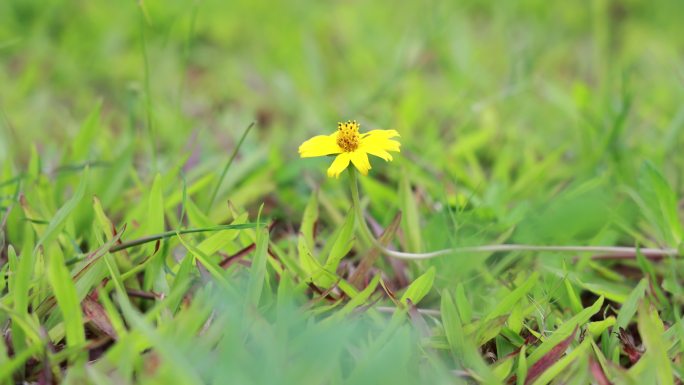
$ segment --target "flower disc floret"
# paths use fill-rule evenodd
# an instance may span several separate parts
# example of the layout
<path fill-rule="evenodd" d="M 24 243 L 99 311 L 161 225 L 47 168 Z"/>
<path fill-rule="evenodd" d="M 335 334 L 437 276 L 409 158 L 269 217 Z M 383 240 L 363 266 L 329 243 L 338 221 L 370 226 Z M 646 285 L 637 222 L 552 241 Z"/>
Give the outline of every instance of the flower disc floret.
<path fill-rule="evenodd" d="M 360 125 L 355 121 L 349 121 L 344 123 L 338 123 L 338 130 L 336 144 L 345 152 L 352 152 L 358 149 L 360 138 L 359 131 Z"/>

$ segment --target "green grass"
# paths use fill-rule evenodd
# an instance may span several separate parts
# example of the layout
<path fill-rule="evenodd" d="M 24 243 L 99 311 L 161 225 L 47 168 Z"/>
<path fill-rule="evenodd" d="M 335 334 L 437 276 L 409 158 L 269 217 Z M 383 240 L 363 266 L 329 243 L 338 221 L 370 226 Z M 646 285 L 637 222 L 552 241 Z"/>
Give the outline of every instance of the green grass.
<path fill-rule="evenodd" d="M 524 0 L 507 2 L 459 1 L 388 2 L 157 0 L 119 2 L 11 0 L 0 2 L 0 332 L 0 385 L 19 383 L 174 384 L 217 383 L 350 384 L 373 383 L 596 384 L 680 384 L 684 376 L 683 274 L 684 122 L 683 5 L 676 1 L 591 0 L 585 3 Z M 346 119 L 358 119 L 363 129 L 397 129 L 403 149 L 390 164 L 374 158 L 369 176 L 359 176 L 358 212 L 346 177 L 326 179 L 330 158 L 298 159 L 297 147 L 310 136 L 330 133 Z M 634 248 L 617 258 L 597 247 Z M 378 240 L 372 241 L 361 226 L 365 218 Z M 668 249 L 670 254 L 660 258 L 649 249 Z"/>

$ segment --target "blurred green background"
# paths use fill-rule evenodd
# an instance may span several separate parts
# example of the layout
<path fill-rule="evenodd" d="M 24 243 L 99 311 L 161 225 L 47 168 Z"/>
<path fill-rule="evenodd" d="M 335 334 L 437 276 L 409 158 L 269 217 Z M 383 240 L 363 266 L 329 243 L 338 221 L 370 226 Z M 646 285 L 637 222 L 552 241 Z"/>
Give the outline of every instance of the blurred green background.
<path fill-rule="evenodd" d="M 181 154 L 196 149 L 202 161 L 211 161 L 227 152 L 235 138 L 250 121 L 258 120 L 258 133 L 250 138 L 249 149 L 266 151 L 292 168 L 306 167 L 296 160 L 296 146 L 310 135 L 334 130 L 336 121 L 355 117 L 367 128 L 396 128 L 403 134 L 407 160 L 415 156 L 418 168 L 447 177 L 446 183 L 467 175 L 476 186 L 482 177 L 475 166 L 462 160 L 471 152 L 482 170 L 489 171 L 495 157 L 510 158 L 511 167 L 563 151 L 564 164 L 581 164 L 585 170 L 601 170 L 614 157 L 634 152 L 679 167 L 681 160 L 664 161 L 681 143 L 682 54 L 684 35 L 679 18 L 684 6 L 679 1 L 587 1 L 582 3 L 533 1 L 488 2 L 476 1 L 368 2 L 356 1 L 143 1 L 144 16 L 136 1 L 3 1 L 0 7 L 0 77 L 3 117 L 2 158 L 26 161 L 32 145 L 55 157 L 97 101 L 102 99 L 105 124 L 98 146 L 89 150 L 94 158 L 104 158 L 121 137 L 136 134 L 142 146 L 153 144 L 159 154 L 156 164 L 144 162 L 145 167 L 160 168 Z M 630 112 L 612 139 L 606 137 L 625 108 Z M 508 169 L 496 174 L 503 181 L 516 178 Z"/>
<path fill-rule="evenodd" d="M 417 253 L 446 247 L 504 242 L 544 244 L 679 246 L 682 240 L 681 211 L 684 186 L 684 157 L 679 152 L 684 144 L 684 2 L 672 0 L 502 1 L 375 1 L 157 0 L 153 1 L 2 0 L 0 6 L 0 206 L 5 210 L 17 198 L 16 180 L 26 179 L 21 192 L 42 217 L 32 218 L 16 209 L 8 221 L 6 239 L 12 245 L 31 244 L 32 233 L 25 220 L 47 220 L 75 190 L 85 165 L 91 166 L 87 195 L 99 197 L 103 208 L 116 225 L 128 224 L 127 240 L 176 227 L 185 186 L 193 207 L 188 208 L 191 224 L 225 224 L 247 211 L 252 220 L 263 202 L 263 216 L 278 222 L 273 241 L 293 255 L 298 229 L 313 190 L 320 189 L 319 238 L 328 240 L 343 223 L 349 204 L 345 181 L 325 178 L 329 159 L 299 159 L 296 147 L 311 136 L 333 132 L 338 121 L 357 119 L 363 129 L 396 129 L 401 133 L 402 151 L 391 164 L 372 158 L 373 171 L 360 181 L 370 217 L 385 227 L 399 210 L 404 216 L 395 247 Z M 531 270 L 545 273 L 534 292 L 544 312 L 565 311 L 573 299 L 556 292 L 561 278 L 569 277 L 587 307 L 599 294 L 621 304 L 639 281 L 617 264 L 592 262 L 517 254 L 437 259 L 404 266 L 411 281 L 436 265 L 435 288 L 421 306 L 439 307 L 439 292 L 464 284 L 477 316 L 486 314 Z M 89 197 L 69 228 L 74 245 L 94 245 Z M 255 122 L 219 190 L 214 207 L 210 195 L 228 158 L 251 122 Z M 165 217 L 150 220 L 147 202 L 157 189 L 163 192 Z M 668 277 L 672 301 L 683 301 L 677 276 Z M 402 330 L 406 338 L 395 343 L 411 346 L 414 331 Z M 681 262 L 673 261 L 659 272 L 681 271 Z M 666 305 L 664 320 L 675 322 L 677 312 Z M 249 244 L 244 236 L 233 248 Z"/>

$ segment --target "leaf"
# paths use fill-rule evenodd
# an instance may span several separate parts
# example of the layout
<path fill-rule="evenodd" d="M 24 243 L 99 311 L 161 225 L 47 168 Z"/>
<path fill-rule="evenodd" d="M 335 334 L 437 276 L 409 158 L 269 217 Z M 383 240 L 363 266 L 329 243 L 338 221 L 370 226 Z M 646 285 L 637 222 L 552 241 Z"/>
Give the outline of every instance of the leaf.
<path fill-rule="evenodd" d="M 526 345 L 523 345 L 518 355 L 518 362 L 516 374 L 516 385 L 524 385 L 526 381 L 528 372 L 526 354 Z"/>
<path fill-rule="evenodd" d="M 96 190 L 101 199 L 102 203 L 105 207 L 110 207 L 115 200 L 120 196 L 122 191 L 125 187 L 133 162 L 135 146 L 131 143 L 123 149 L 120 153 L 115 156 L 116 160 L 106 172 L 99 175 L 98 182 L 98 186 Z"/>
<path fill-rule="evenodd" d="M 304 238 L 306 242 L 309 249 L 312 250 L 314 249 L 314 235 L 316 224 L 318 220 L 319 213 L 318 204 L 318 189 L 312 193 L 312 194 L 305 208 L 300 228 L 300 232 Z"/>
<path fill-rule="evenodd" d="M 125 316 L 128 324 L 133 326 L 138 331 L 139 339 L 149 342 L 161 356 L 170 364 L 166 367 L 169 372 L 166 374 L 179 383 L 188 384 L 201 384 L 202 380 L 197 372 L 198 368 L 194 367 L 174 344 L 147 320 L 136 311 L 126 296 L 122 295 L 121 298 L 118 298 L 122 312 Z M 133 343 L 125 341 L 119 343 Z"/>
<path fill-rule="evenodd" d="M 549 337 L 538 347 L 532 352 L 528 358 L 528 362 L 533 365 L 554 347 L 571 335 L 576 328 L 581 326 L 588 322 L 590 318 L 600 310 L 605 298 L 600 296 L 593 305 L 583 310 L 565 322 Z"/>
<path fill-rule="evenodd" d="M 365 288 L 355 296 L 332 316 L 331 319 L 342 320 L 348 315 L 352 313 L 355 309 L 365 304 L 366 302 L 375 291 L 379 283 L 380 279 L 380 275 L 376 275 L 371 281 L 366 288 Z"/>
<path fill-rule="evenodd" d="M 520 303 L 514 307 L 510 314 L 508 316 L 506 323 L 509 329 L 517 336 L 523 328 L 525 319 L 525 310 L 523 305 L 524 304 Z"/>
<path fill-rule="evenodd" d="M 646 301 L 644 301 L 639 308 L 638 319 L 638 329 L 647 352 L 641 357 L 641 361 L 647 359 L 655 368 L 658 385 L 674 385 L 673 374 L 670 357 L 668 355 L 667 343 L 663 337 L 665 332 L 663 323 L 658 314 L 657 309 Z"/>
<path fill-rule="evenodd" d="M 42 245 L 46 244 L 56 237 L 64 226 L 67 219 L 75 208 L 79 205 L 85 194 L 88 181 L 89 169 L 87 166 L 81 177 L 79 185 L 73 196 L 58 210 L 50 221 L 47 228 L 42 235 L 36 244 L 35 249 Z"/>
<path fill-rule="evenodd" d="M 215 179 L 215 175 L 207 174 L 191 182 L 186 188 L 184 194 L 183 189 L 175 189 L 170 195 L 166 196 L 164 201 L 165 209 L 168 210 L 178 206 L 183 200 L 183 196 L 190 197 L 195 195 L 199 192 L 206 191 L 208 185 Z M 220 212 L 220 210 L 215 208 L 211 213 Z M 174 175 L 167 175 L 170 177 Z"/>
<path fill-rule="evenodd" d="M 649 281 L 649 286 L 658 302 L 664 307 L 670 307 L 670 303 L 658 284 L 658 279 L 657 275 L 653 266 L 643 254 L 639 249 L 637 249 L 636 258 L 638 264 L 640 268 Z"/>
<path fill-rule="evenodd" d="M 430 291 L 433 285 L 436 272 L 436 268 L 432 265 L 427 271 L 412 282 L 400 299 L 400 303 L 406 304 L 409 299 L 412 303 L 417 305 Z"/>
<path fill-rule="evenodd" d="M 657 168 L 650 162 L 646 161 L 642 166 L 639 181 L 639 190 L 642 200 L 638 203 L 642 207 L 642 211 L 646 217 L 657 229 L 661 238 L 668 243 L 674 246 L 678 245 L 682 242 L 684 233 L 679 217 L 677 198 L 675 193 L 669 185 L 667 181 Z"/>
<path fill-rule="evenodd" d="M 605 331 L 609 328 L 614 326 L 616 322 L 616 317 L 610 316 L 603 320 L 587 323 L 587 331 L 592 338 L 596 339 Z"/>
<path fill-rule="evenodd" d="M 601 365 L 597 360 L 591 357 L 589 363 L 590 370 L 592 374 L 598 385 L 611 385 L 611 383 L 607 377 Z"/>
<path fill-rule="evenodd" d="M 594 283 L 582 282 L 576 282 L 584 289 L 593 293 L 598 296 L 602 296 L 611 301 L 615 302 L 620 303 L 624 302 L 627 298 L 628 294 L 628 289 L 626 286 L 622 285 L 613 284 L 605 282 Z"/>
<path fill-rule="evenodd" d="M 303 278 L 309 278 L 313 277 L 318 270 L 322 269 L 322 267 L 318 261 L 312 255 L 311 251 L 307 245 L 306 241 L 303 237 L 299 237 L 298 242 L 298 250 L 299 264 L 301 268 L 307 276 Z"/>
<path fill-rule="evenodd" d="M 591 339 L 585 339 L 578 347 L 556 362 L 550 367 L 531 384 L 536 385 L 543 385 L 547 384 L 559 376 L 560 373 L 564 370 L 574 361 L 579 357 L 584 355 L 590 346 Z"/>
<path fill-rule="evenodd" d="M 327 271 L 334 273 L 337 269 L 341 260 L 350 250 L 353 244 L 353 239 L 355 220 L 354 210 L 349 210 L 346 218 L 336 238 L 334 238 L 332 247 L 324 266 Z"/>
<path fill-rule="evenodd" d="M 522 348 L 526 344 L 526 340 L 517 333 L 519 333 L 507 327 L 503 327 L 501 330 L 501 336 L 514 346 L 518 348 Z"/>
<path fill-rule="evenodd" d="M 117 243 L 122 235 L 125 231 L 126 227 L 124 226 L 119 232 L 96 249 L 88 253 L 85 257 L 84 261 L 85 265 L 79 270 L 71 276 L 75 283 L 79 300 L 83 299 L 92 289 L 94 287 L 99 284 L 101 280 L 106 275 L 104 265 L 100 263 L 102 257 L 107 254 L 113 245 Z"/>
<path fill-rule="evenodd" d="M 162 177 L 158 172 L 155 176 L 148 198 L 147 203 L 146 232 L 149 234 L 155 234 L 164 232 L 165 228 L 164 216 L 164 201 L 162 187 Z M 168 293 L 168 284 L 164 279 L 162 270 L 164 263 L 164 258 L 161 256 L 151 260 L 145 271 L 143 286 L 143 290 L 147 291 L 152 290 L 163 293 Z M 143 246 L 144 254 L 150 255 L 155 252 L 155 245 Z"/>
<path fill-rule="evenodd" d="M 115 334 L 119 338 L 120 338 L 128 334 L 123 320 L 119 312 L 108 295 L 99 295 L 98 291 L 98 298 L 103 308 Z M 113 264 L 110 256 L 105 256 L 105 264 L 109 265 L 110 263 Z"/>
<path fill-rule="evenodd" d="M 460 317 L 448 291 L 444 290 L 442 293 L 440 310 L 441 310 L 442 321 L 446 337 L 452 352 L 457 357 L 461 357 L 463 348 L 465 344 L 465 335 Z"/>
<path fill-rule="evenodd" d="M 468 340 L 463 328 L 463 325 L 457 311 L 452 298 L 448 291 L 445 288 L 442 292 L 440 309 L 444 331 L 453 357 L 462 363 L 464 367 L 471 369 L 484 379 L 482 382 L 495 384 L 500 382 L 483 360 L 478 350 L 471 341 Z"/>
<path fill-rule="evenodd" d="M 47 273 L 49 282 L 57 302 L 59 311 L 62 315 L 65 328 L 67 347 L 73 347 L 80 350 L 72 363 L 84 363 L 87 358 L 87 352 L 81 349 L 86 341 L 81 309 L 75 285 L 65 264 L 63 256 L 60 250 L 56 247 L 51 247 L 48 262 L 48 269 Z"/>
<path fill-rule="evenodd" d="M 82 161 L 87 161 L 88 151 L 92 150 L 94 140 L 100 129 L 100 114 L 102 103 L 100 99 L 95 105 L 81 127 L 78 134 L 76 136 L 71 142 L 70 149 L 71 154 L 66 163 Z"/>
<path fill-rule="evenodd" d="M 536 284 L 539 277 L 539 273 L 534 271 L 525 282 L 499 301 L 497 305 L 484 319 L 483 324 L 504 315 L 508 314 L 518 302 L 528 294 Z"/>
<path fill-rule="evenodd" d="M 192 199 L 188 198 L 186 201 L 186 212 L 189 223 L 193 226 L 198 227 L 210 227 L 214 225 L 214 222 L 210 220 L 210 218 L 202 212 Z"/>
<path fill-rule="evenodd" d="M 472 307 L 466 295 L 465 290 L 463 283 L 459 283 L 456 288 L 456 305 L 458 309 L 460 316 L 464 323 L 469 324 L 472 320 L 472 314 L 473 312 Z"/>
<path fill-rule="evenodd" d="M 475 341 L 477 345 L 482 345 L 499 335 L 504 327 L 504 326 L 508 317 L 509 316 L 506 315 L 490 320 L 485 323 L 479 322 L 474 324 L 468 325 L 467 329 L 473 326 L 477 326 L 477 333 Z"/>
<path fill-rule="evenodd" d="M 549 368 L 558 361 L 570 345 L 576 335 L 578 327 L 576 326 L 569 336 L 554 346 L 528 369 L 527 380 L 526 378 L 525 384 L 530 384 L 544 373 Z"/>
<path fill-rule="evenodd" d="M 583 309 L 580 298 L 577 294 L 572 285 L 572 284 L 568 278 L 563 279 L 566 291 L 571 307 L 572 311 L 576 313 L 580 312 Z"/>
<path fill-rule="evenodd" d="M 113 339 L 117 339 L 117 335 L 103 306 L 88 295 L 87 295 L 81 303 L 82 308 L 87 320 L 91 322 L 99 331 L 105 334 Z"/>
<path fill-rule="evenodd" d="M 259 215 L 257 221 L 257 226 L 256 247 L 250 270 L 249 282 L 247 288 L 246 299 L 247 299 L 246 303 L 256 307 L 258 305 L 265 283 L 268 252 L 269 233 L 267 228 L 260 226 L 261 216 L 261 212 L 263 208 L 263 203 L 259 210 Z"/>
<path fill-rule="evenodd" d="M 224 288 L 231 288 L 231 285 L 228 280 L 224 277 L 222 269 L 208 256 L 196 247 L 185 241 L 185 239 L 179 234 L 177 237 L 183 246 L 207 269 L 214 279 L 221 283 Z"/>
<path fill-rule="evenodd" d="M 29 315 L 28 311 L 29 299 L 29 287 L 32 274 L 33 256 L 29 253 L 25 253 L 18 257 L 14 248 L 10 245 L 7 250 L 10 265 L 10 269 L 14 272 L 9 281 L 9 292 L 12 296 L 14 303 L 14 311 L 21 316 L 27 318 Z M 26 348 L 25 335 L 22 328 L 12 322 L 12 336 L 13 346 L 15 353 L 19 353 Z"/>
<path fill-rule="evenodd" d="M 27 168 L 27 172 L 29 179 L 37 179 L 40 174 L 41 176 L 42 170 L 42 161 L 40 157 L 40 154 L 37 148 L 37 143 L 33 143 L 31 147 L 31 153 L 28 164 Z"/>
<path fill-rule="evenodd" d="M 117 234 L 116 229 L 111 221 L 105 213 L 101 202 L 97 197 L 93 197 L 93 208 L 95 215 L 96 226 L 98 226 L 106 238 L 111 239 L 117 238 L 116 244 L 120 244 L 120 238 L 123 234 Z M 125 271 L 131 270 L 132 266 L 130 258 L 126 252 L 115 254 L 116 261 L 119 267 Z M 136 281 L 134 281 L 134 288 L 138 289 L 140 284 Z M 108 248 L 107 251 L 111 252 L 111 247 L 115 247 L 115 244 Z"/>
<path fill-rule="evenodd" d="M 147 223 L 146 230 L 147 234 L 153 234 L 165 232 L 164 217 L 164 200 L 162 188 L 162 179 L 161 174 L 156 174 L 151 188 L 149 194 L 147 204 L 148 211 L 144 222 Z M 149 253 L 152 250 L 148 250 Z"/>
<path fill-rule="evenodd" d="M 512 370 L 515 361 L 515 357 L 511 356 L 510 357 L 504 358 L 496 363 L 493 369 L 494 375 L 502 382 L 508 377 Z"/>
<path fill-rule="evenodd" d="M 201 242 L 197 247 L 200 250 L 207 255 L 212 255 L 232 243 L 233 243 L 240 233 L 240 229 L 227 229 L 222 231 L 218 231 Z M 229 225 L 241 225 L 245 224 L 248 218 L 247 213 L 243 213 L 233 220 Z"/>

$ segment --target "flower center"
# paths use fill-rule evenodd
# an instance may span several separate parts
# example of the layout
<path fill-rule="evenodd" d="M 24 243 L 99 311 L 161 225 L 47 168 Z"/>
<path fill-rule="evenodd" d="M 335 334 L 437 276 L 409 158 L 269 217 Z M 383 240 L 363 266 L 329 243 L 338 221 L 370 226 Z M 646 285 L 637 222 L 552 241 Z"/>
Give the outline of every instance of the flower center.
<path fill-rule="evenodd" d="M 358 148 L 360 139 L 359 130 L 360 125 L 355 121 L 349 121 L 342 123 L 338 123 L 338 128 L 337 145 L 341 148 L 346 152 L 353 152 Z"/>

